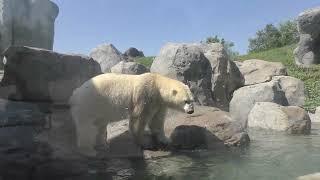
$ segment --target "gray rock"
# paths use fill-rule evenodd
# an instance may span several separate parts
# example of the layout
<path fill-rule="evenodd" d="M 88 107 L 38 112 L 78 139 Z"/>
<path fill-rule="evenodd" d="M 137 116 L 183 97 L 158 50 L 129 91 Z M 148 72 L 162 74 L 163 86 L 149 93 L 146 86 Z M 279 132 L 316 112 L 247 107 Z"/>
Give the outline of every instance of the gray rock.
<path fill-rule="evenodd" d="M 144 66 L 140 64 L 133 62 L 129 62 L 121 61 L 121 62 L 111 68 L 111 72 L 113 73 L 128 74 L 137 74 L 135 75 L 142 74 L 148 72 L 148 69 Z"/>
<path fill-rule="evenodd" d="M 189 115 L 184 113 L 174 112 L 169 112 L 166 119 L 164 128 L 166 137 L 170 137 L 171 142 L 168 149 L 165 149 L 165 152 L 159 151 L 152 152 L 147 150 L 142 151 L 134 142 L 132 136 L 128 131 L 129 122 L 127 120 L 111 123 L 107 126 L 108 134 L 107 140 L 108 144 L 108 149 L 107 156 L 112 158 L 117 157 L 141 157 L 149 158 L 165 156 L 169 156 L 171 150 L 175 151 L 186 150 L 202 149 L 215 150 L 219 148 L 224 148 L 227 146 L 243 146 L 248 144 L 250 140 L 248 135 L 241 126 L 234 122 L 232 122 L 229 113 L 220 110 L 216 108 L 203 106 L 195 106 L 195 114 Z M 151 137 L 146 134 L 146 143 L 152 143 Z"/>
<path fill-rule="evenodd" d="M 262 83 L 254 85 L 246 86 L 239 89 L 234 92 L 233 97 L 230 103 L 230 112 L 234 120 L 239 121 L 245 128 L 247 125 L 247 121 L 248 115 L 255 104 L 257 102 L 274 102 L 278 104 L 284 105 L 288 105 L 288 102 L 285 96 L 285 93 L 282 91 L 278 81 L 269 81 L 271 82 Z"/>
<path fill-rule="evenodd" d="M 12 99 L 28 101 L 44 101 L 56 103 L 66 104 L 74 89 L 80 86 L 84 82 L 102 72 L 98 63 L 86 56 L 61 54 L 51 51 L 42 49 L 27 47 L 13 47 L 8 48 L 4 54 L 7 60 L 4 70 L 4 76 L 1 82 L 1 87 L 16 86 L 15 94 L 8 94 L 8 98 Z"/>
<path fill-rule="evenodd" d="M 291 134 L 310 134 L 311 122 L 308 113 L 303 109 L 299 107 L 295 106 L 289 106 L 285 107 L 274 103 L 268 102 L 257 102 L 254 106 L 250 112 L 248 116 L 248 127 L 255 127 L 274 130 L 279 131 L 285 131 Z"/>
<path fill-rule="evenodd" d="M 213 98 L 217 107 L 227 110 L 229 109 L 229 103 L 232 97 L 232 93 L 237 89 L 244 85 L 244 78 L 234 61 L 229 60 L 227 53 L 222 44 L 218 43 L 212 43 L 210 44 L 194 44 L 199 46 L 202 50 L 204 54 L 209 61 L 211 65 L 212 71 L 212 76 L 211 80 L 212 84 L 212 90 Z"/>
<path fill-rule="evenodd" d="M 108 73 L 111 72 L 111 68 L 123 60 L 122 54 L 111 44 L 104 44 L 92 49 L 92 51 L 90 53 L 90 57 L 91 57 L 97 62 L 100 64 L 102 72 L 104 73 Z"/>
<path fill-rule="evenodd" d="M 288 76 L 276 76 L 272 78 L 272 80 L 277 81 L 278 81 L 282 91 L 284 92 L 289 105 L 294 106 L 298 106 L 303 107 L 307 96 L 307 92 L 304 85 L 304 82 L 296 78 Z"/>
<path fill-rule="evenodd" d="M 250 139 L 244 128 L 239 124 L 233 121 L 229 113 L 221 110 L 217 108 L 204 106 L 196 106 L 194 114 L 177 113 L 169 114 L 166 121 L 165 126 L 165 132 L 166 136 L 171 138 L 172 146 L 184 149 L 191 149 L 197 147 L 204 147 L 207 149 L 212 150 L 216 149 L 220 147 L 229 146 L 241 146 L 249 144 Z"/>
<path fill-rule="evenodd" d="M 0 3 L 1 8 L 0 13 L 1 17 L 0 24 L 0 33 L 1 39 L 0 48 L 0 52 L 3 52 L 8 47 L 13 45 L 18 46 L 23 46 L 21 45 L 43 48 L 51 50 L 53 48 L 54 34 L 54 23 L 59 11 L 58 6 L 54 3 L 49 0 L 32 0 L 34 1 L 26 0 L 1 0 Z"/>
<path fill-rule="evenodd" d="M 130 58 L 131 56 L 131 58 L 140 57 L 144 57 L 144 53 L 143 52 L 138 50 L 138 49 L 132 47 L 130 48 L 129 49 L 125 51 L 123 55 Z"/>
<path fill-rule="evenodd" d="M 299 14 L 298 19 L 297 17 L 299 36 L 300 34 L 300 40 L 298 46 L 294 51 L 295 59 L 295 63 L 300 66 L 305 67 L 309 67 L 313 64 L 316 64 L 320 63 L 320 11 L 320 7 L 314 7 L 316 8 L 309 9 Z"/>
<path fill-rule="evenodd" d="M 211 83 L 212 71 L 210 63 L 208 59 L 204 55 L 201 49 L 197 45 L 187 44 L 182 44 L 168 43 L 161 49 L 159 54 L 154 60 L 150 70 L 151 72 L 158 73 L 171 78 L 176 79 L 188 85 L 190 88 L 194 96 L 196 101 L 203 105 L 207 105 L 211 106 L 214 105 L 211 89 L 212 87 Z"/>
<path fill-rule="evenodd" d="M 245 81 L 245 85 L 252 85 L 261 83 L 271 81 L 272 77 L 276 76 L 287 75 L 286 67 L 281 63 L 279 62 L 268 62 L 263 60 L 255 59 L 250 59 L 252 60 L 247 60 L 243 62 L 240 68 L 239 68 L 244 77 Z"/>

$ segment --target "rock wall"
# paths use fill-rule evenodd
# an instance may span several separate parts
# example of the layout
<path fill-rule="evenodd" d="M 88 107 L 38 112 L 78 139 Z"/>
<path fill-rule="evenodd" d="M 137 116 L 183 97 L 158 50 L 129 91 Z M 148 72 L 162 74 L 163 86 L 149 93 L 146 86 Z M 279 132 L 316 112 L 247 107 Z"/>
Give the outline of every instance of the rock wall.
<path fill-rule="evenodd" d="M 43 48 L 52 50 L 53 47 L 54 35 L 54 23 L 59 11 L 58 6 L 49 0 L 0 0 L 0 51 L 2 52 L 10 46 L 15 45 L 22 45 Z"/>
<path fill-rule="evenodd" d="M 0 93 L 2 89 L 8 89 L 8 87 L 13 87 L 11 94 L 10 92 L 0 94 L 2 98 L 8 99 L 6 98 L 22 101 L 42 101 L 60 104 L 66 104 L 74 89 L 82 85 L 86 81 L 93 77 L 102 73 L 99 64 L 91 58 L 81 55 L 62 54 L 43 49 L 24 46 L 19 47 L 15 46 L 12 46 L 3 53 L 7 61 L 4 67 L 4 76 L 0 84 Z"/>

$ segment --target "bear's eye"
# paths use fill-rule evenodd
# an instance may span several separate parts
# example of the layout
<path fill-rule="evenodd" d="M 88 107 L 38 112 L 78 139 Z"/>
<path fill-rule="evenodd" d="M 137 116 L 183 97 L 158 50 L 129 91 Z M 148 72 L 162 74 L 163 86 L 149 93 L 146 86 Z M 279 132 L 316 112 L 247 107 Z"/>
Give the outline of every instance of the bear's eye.
<path fill-rule="evenodd" d="M 190 104 L 190 101 L 187 100 L 183 101 L 187 104 Z"/>

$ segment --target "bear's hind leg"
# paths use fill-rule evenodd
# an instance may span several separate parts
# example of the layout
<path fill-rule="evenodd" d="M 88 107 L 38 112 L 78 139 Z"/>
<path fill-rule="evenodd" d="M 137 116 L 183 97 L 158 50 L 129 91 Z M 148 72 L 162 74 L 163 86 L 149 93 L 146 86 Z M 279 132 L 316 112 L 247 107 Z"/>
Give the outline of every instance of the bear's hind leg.
<path fill-rule="evenodd" d="M 96 156 L 96 148 L 95 150 L 96 142 L 96 138 L 98 134 L 98 131 L 96 127 L 93 123 L 80 123 L 82 124 L 77 124 L 77 129 L 76 127 L 77 135 L 77 142 L 79 150 L 82 153 L 89 156 Z"/>

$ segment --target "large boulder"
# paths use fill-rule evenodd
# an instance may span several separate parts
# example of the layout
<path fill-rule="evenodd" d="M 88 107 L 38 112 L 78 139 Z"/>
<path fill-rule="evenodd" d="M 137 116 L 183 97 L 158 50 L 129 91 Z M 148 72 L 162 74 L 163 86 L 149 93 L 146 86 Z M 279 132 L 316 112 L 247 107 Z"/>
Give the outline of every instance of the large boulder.
<path fill-rule="evenodd" d="M 285 96 L 285 94 L 281 89 L 280 84 L 276 81 L 269 81 L 271 82 L 262 83 L 254 85 L 242 87 L 234 92 L 233 97 L 230 103 L 230 112 L 232 116 L 235 121 L 239 121 L 245 128 L 247 125 L 247 121 L 248 115 L 255 104 L 257 102 L 274 102 L 283 105 L 288 105 L 288 102 Z"/>
<path fill-rule="evenodd" d="M 230 101 L 232 97 L 232 93 L 237 89 L 244 85 L 244 78 L 236 64 L 230 60 L 225 49 L 223 45 L 219 43 L 212 43 L 210 44 L 197 44 L 202 50 L 205 56 L 209 61 L 211 65 L 212 71 L 212 76 L 211 80 L 212 84 L 212 93 L 216 106 L 223 109 L 228 110 Z"/>
<path fill-rule="evenodd" d="M 128 131 L 129 121 L 125 120 L 108 124 L 108 135 L 107 139 L 108 145 L 107 156 L 112 157 L 142 157 L 149 158 L 169 155 L 171 151 L 176 152 L 176 151 L 202 149 L 215 150 L 219 148 L 224 148 L 227 146 L 240 146 L 247 145 L 250 140 L 248 135 L 241 126 L 235 122 L 232 122 L 230 115 L 228 113 L 216 108 L 203 106 L 196 106 L 194 114 L 190 115 L 183 113 L 170 111 L 167 116 L 164 129 L 166 136 L 170 138 L 171 142 L 168 149 L 164 152 L 160 151 L 151 152 L 146 150 L 143 152 L 140 147 L 135 144 L 132 136 Z M 146 133 L 146 142 L 151 143 L 151 139 Z"/>
<path fill-rule="evenodd" d="M 42 101 L 51 102 L 59 104 L 66 104 L 74 89 L 80 86 L 84 82 L 102 72 L 98 63 L 86 56 L 76 55 L 60 54 L 49 50 L 27 47 L 26 46 L 20 47 L 16 47 L 12 46 L 5 51 L 4 55 L 6 59 L 6 63 L 4 69 L 4 76 L 1 82 L 1 87 L 15 87 L 15 94 L 8 94 L 8 98 L 17 100 L 32 101 Z"/>
<path fill-rule="evenodd" d="M 150 70 L 151 72 L 158 73 L 171 78 L 176 79 L 188 85 L 190 88 L 194 96 L 196 101 L 203 105 L 207 105 L 211 106 L 215 104 L 214 103 L 211 90 L 212 86 L 211 81 L 212 73 L 212 69 L 209 61 L 204 55 L 202 50 L 199 46 L 190 44 L 182 44 L 168 43 L 161 49 L 159 54 L 154 60 Z"/>
<path fill-rule="evenodd" d="M 54 34 L 54 23 L 59 11 L 58 6 L 54 3 L 49 0 L 0 0 L 0 4 L 1 8 L 0 13 L 1 17 L 0 22 L 0 34 L 1 38 L 0 47 L 0 52 L 2 52 L 8 47 L 13 45 L 18 46 L 23 46 L 21 45 L 43 48 L 51 50 L 53 48 Z"/>
<path fill-rule="evenodd" d="M 285 67 L 282 63 L 278 62 L 269 62 L 257 59 L 250 59 L 252 60 L 247 60 L 243 62 L 239 68 L 244 77 L 245 81 L 245 85 L 252 85 L 261 83 L 271 81 L 272 77 L 274 76 L 287 75 L 287 72 Z"/>
<path fill-rule="evenodd" d="M 311 125 L 311 121 L 307 112 L 303 109 L 299 107 L 295 106 L 281 106 L 281 105 L 269 102 L 257 102 L 254 106 L 250 112 L 248 116 L 248 127 L 255 127 L 274 130 L 279 131 L 285 131 L 291 134 L 310 134 Z"/>
<path fill-rule="evenodd" d="M 243 127 L 241 127 L 239 123 L 233 122 L 232 118 L 229 113 L 214 107 L 200 106 L 195 106 L 195 113 L 190 115 L 185 113 L 175 112 L 169 113 L 165 125 L 165 135 L 171 138 L 171 145 L 175 147 L 183 147 L 189 149 L 200 142 L 203 142 L 204 147 L 208 149 L 215 149 L 221 145 L 221 143 L 228 146 L 242 146 L 248 144 L 250 140 L 248 135 Z"/>
<path fill-rule="evenodd" d="M 90 52 L 90 57 L 91 57 L 97 62 L 100 64 L 102 72 L 104 73 L 108 73 L 111 72 L 111 68 L 120 62 L 124 60 L 123 59 L 121 52 L 116 49 L 112 44 L 102 44 L 95 48 Z"/>
<path fill-rule="evenodd" d="M 305 100 L 307 96 L 307 92 L 304 85 L 304 82 L 296 78 L 288 76 L 276 76 L 272 78 L 273 81 L 277 81 L 278 82 L 280 86 L 282 91 L 284 92 L 289 105 L 294 106 L 300 106 L 300 107 L 304 106 Z"/>
<path fill-rule="evenodd" d="M 111 72 L 113 73 L 128 74 L 137 74 L 135 75 L 142 74 L 148 72 L 148 69 L 144 66 L 135 62 L 129 62 L 121 61 L 121 62 L 111 68 Z"/>
<path fill-rule="evenodd" d="M 298 31 L 300 36 L 300 40 L 298 46 L 294 51 L 295 59 L 295 63 L 298 65 L 308 67 L 313 64 L 317 64 L 320 63 L 320 7 L 314 7 L 316 8 L 309 9 L 299 14 L 298 19 L 297 17 Z"/>

